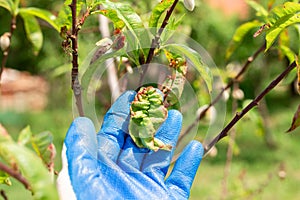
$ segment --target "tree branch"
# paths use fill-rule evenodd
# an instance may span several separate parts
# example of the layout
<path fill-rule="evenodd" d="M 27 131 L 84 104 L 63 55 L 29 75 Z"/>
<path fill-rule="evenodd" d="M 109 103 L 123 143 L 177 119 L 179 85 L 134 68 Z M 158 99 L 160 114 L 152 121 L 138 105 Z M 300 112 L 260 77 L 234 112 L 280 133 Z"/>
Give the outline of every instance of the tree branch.
<path fill-rule="evenodd" d="M 11 168 L 5 165 L 1 162 L 0 163 L 0 170 L 5 172 L 16 179 L 21 183 L 23 184 L 26 189 L 30 190 L 31 188 L 29 183 L 26 178 L 22 176 L 22 175 Z"/>
<path fill-rule="evenodd" d="M 8 200 L 7 196 L 4 190 L 1 190 L 0 193 L 4 200 Z"/>
<path fill-rule="evenodd" d="M 296 62 L 295 61 L 287 67 L 283 72 L 266 87 L 256 98 L 252 101 L 240 112 L 236 113 L 235 117 L 231 120 L 225 128 L 211 141 L 208 145 L 204 147 L 205 151 L 206 154 L 210 149 L 212 147 L 220 140 L 228 135 L 228 131 L 247 113 L 254 107 L 258 105 L 259 101 L 265 96 L 276 86 L 277 86 L 280 81 L 293 69 L 297 66 Z"/>
<path fill-rule="evenodd" d="M 68 6 L 71 8 L 72 16 L 72 30 L 71 35 L 68 35 L 68 38 L 71 40 L 72 44 L 72 69 L 71 76 L 72 78 L 71 87 L 73 91 L 75 98 L 77 108 L 80 116 L 84 116 L 83 106 L 82 105 L 81 90 L 81 86 L 78 77 L 78 66 L 79 68 L 78 59 L 78 33 L 86 18 L 89 14 L 88 10 L 83 17 L 81 19 L 77 25 L 77 0 L 72 0 L 72 3 Z"/>
<path fill-rule="evenodd" d="M 179 136 L 178 143 L 180 143 L 180 142 L 186 134 L 187 134 L 196 126 L 199 121 L 205 117 L 207 111 L 219 101 L 222 97 L 225 91 L 232 87 L 233 84 L 238 82 L 240 81 L 240 77 L 246 72 L 250 65 L 258 56 L 261 52 L 263 52 L 266 46 L 266 43 L 264 43 L 252 56 L 248 57 L 247 61 L 245 63 L 238 74 L 221 90 L 217 97 L 216 96 L 209 105 L 203 110 L 199 114 L 189 127 Z"/>
<path fill-rule="evenodd" d="M 168 10 L 164 19 L 161 26 L 155 36 L 152 40 L 151 46 L 147 57 L 145 65 L 146 64 L 147 64 L 142 73 L 140 79 L 139 83 L 141 84 L 143 81 L 145 75 L 148 69 L 148 65 L 152 60 L 154 56 L 154 52 L 155 50 L 159 45 L 159 40 L 163 32 L 166 27 L 173 12 L 176 6 L 179 1 L 180 0 L 175 0 L 169 10 Z"/>
<path fill-rule="evenodd" d="M 10 31 L 9 33 L 8 31 L 8 35 L 10 42 L 10 43 L 7 49 L 3 51 L 3 56 L 1 64 L 0 73 L 0 87 L 1 85 L 1 79 L 2 73 L 4 69 L 6 66 L 7 61 L 10 50 L 11 43 L 11 39 L 14 31 L 16 28 L 16 16 L 13 15 L 11 20 Z"/>

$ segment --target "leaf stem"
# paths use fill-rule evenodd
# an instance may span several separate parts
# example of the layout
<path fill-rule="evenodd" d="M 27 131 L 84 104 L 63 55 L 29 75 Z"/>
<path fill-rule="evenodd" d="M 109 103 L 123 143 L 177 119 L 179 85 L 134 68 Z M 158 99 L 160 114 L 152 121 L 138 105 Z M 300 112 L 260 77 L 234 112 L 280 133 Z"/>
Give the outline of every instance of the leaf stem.
<path fill-rule="evenodd" d="M 148 69 L 149 64 L 152 60 L 154 56 L 154 52 L 155 50 L 159 45 L 159 40 L 163 32 L 166 27 L 173 12 L 176 6 L 179 1 L 180 0 L 175 0 L 170 8 L 167 12 L 165 17 L 161 25 L 161 26 L 155 36 L 152 40 L 151 46 L 146 60 L 146 66 L 143 71 L 141 75 L 139 83 L 141 84 L 143 82 L 144 78 L 145 75 Z"/>
<path fill-rule="evenodd" d="M 228 131 L 247 113 L 254 107 L 258 105 L 259 101 L 271 91 L 274 87 L 278 85 L 281 80 L 292 70 L 297 66 L 296 62 L 295 61 L 289 65 L 285 70 L 264 89 L 256 98 L 252 101 L 240 112 L 236 113 L 236 114 L 234 117 L 220 133 L 206 146 L 204 147 L 205 151 L 206 154 L 210 149 L 212 147 L 220 140 L 228 135 Z"/>
<path fill-rule="evenodd" d="M 5 172 L 16 179 L 21 183 L 23 184 L 26 189 L 30 190 L 31 188 L 29 183 L 28 180 L 19 173 L 13 169 L 7 166 L 1 162 L 0 163 L 0 170 Z"/>
<path fill-rule="evenodd" d="M 199 121 L 205 117 L 207 111 L 219 101 L 222 97 L 225 91 L 232 87 L 234 83 L 236 83 L 240 81 L 240 77 L 246 72 L 250 65 L 258 56 L 261 52 L 263 52 L 266 46 L 266 43 L 264 43 L 254 54 L 250 56 L 244 64 L 239 73 L 231 80 L 230 81 L 220 92 L 205 109 L 200 112 L 198 116 L 196 118 L 184 132 L 179 136 L 178 143 L 182 140 L 184 136 L 190 132 L 197 124 Z"/>

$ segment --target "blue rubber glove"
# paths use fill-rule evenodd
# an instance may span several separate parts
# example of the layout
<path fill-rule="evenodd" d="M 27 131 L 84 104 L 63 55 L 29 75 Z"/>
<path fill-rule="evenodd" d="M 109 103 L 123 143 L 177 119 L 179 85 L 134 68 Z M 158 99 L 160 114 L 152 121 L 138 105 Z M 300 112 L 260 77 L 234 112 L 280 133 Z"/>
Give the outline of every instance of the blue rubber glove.
<path fill-rule="evenodd" d="M 165 179 L 174 150 L 170 151 L 160 150 L 156 152 L 147 149 L 139 148 L 134 144 L 128 133 L 128 128 L 130 108 L 130 102 L 134 100 L 135 91 L 128 91 L 123 94 L 113 105 L 105 116 L 100 132 L 97 135 L 94 126 L 90 120 L 86 118 L 79 118 L 75 119 L 68 131 L 65 141 L 62 155 L 63 159 L 63 168 L 58 177 L 58 187 L 61 199 L 80 199 L 85 200 L 110 199 L 188 199 L 193 180 L 203 155 L 203 147 L 198 141 L 192 141 L 188 144 L 175 164 L 173 169 L 169 177 Z M 156 136 L 167 144 L 171 144 L 174 148 L 181 129 L 182 119 L 181 113 L 172 109 L 168 114 L 168 118 L 159 129 Z"/>

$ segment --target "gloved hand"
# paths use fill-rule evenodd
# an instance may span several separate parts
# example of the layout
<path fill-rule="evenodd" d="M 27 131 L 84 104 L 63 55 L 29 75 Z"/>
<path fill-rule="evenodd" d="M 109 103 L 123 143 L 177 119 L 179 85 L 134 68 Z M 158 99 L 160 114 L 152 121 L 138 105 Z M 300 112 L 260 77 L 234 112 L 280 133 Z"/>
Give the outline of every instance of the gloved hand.
<path fill-rule="evenodd" d="M 128 91 L 123 94 L 113 105 L 105 116 L 100 132 L 96 134 L 94 126 L 90 120 L 86 118 L 77 118 L 71 125 L 65 138 L 62 156 L 63 158 L 63 168 L 58 177 L 58 188 L 61 199 L 80 199 L 85 200 L 110 199 L 188 199 L 192 183 L 203 154 L 203 146 L 198 142 L 192 141 L 188 144 L 175 164 L 170 176 L 166 179 L 165 178 L 174 150 L 170 151 L 160 150 L 156 152 L 147 149 L 139 148 L 134 144 L 128 133 L 128 128 L 130 108 L 130 102 L 134 100 L 135 91 Z M 181 113 L 172 109 L 168 114 L 168 117 L 159 129 L 156 136 L 166 144 L 171 144 L 174 148 L 181 129 L 182 119 Z"/>

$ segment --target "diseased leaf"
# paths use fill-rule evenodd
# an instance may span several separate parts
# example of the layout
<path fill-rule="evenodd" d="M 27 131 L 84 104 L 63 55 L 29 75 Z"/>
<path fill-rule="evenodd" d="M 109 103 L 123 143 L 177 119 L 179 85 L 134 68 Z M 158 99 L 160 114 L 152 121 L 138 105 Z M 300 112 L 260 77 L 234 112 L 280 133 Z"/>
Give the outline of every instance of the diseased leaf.
<path fill-rule="evenodd" d="M 282 5 L 280 5 L 274 8 L 270 13 L 267 19 L 269 27 L 271 27 L 267 30 L 266 37 L 266 42 L 267 42 L 265 51 L 266 51 L 270 48 L 277 38 L 277 37 L 281 32 L 282 31 L 289 26 L 296 23 L 300 23 L 300 4 L 298 3 L 291 2 L 287 2 Z"/>
<path fill-rule="evenodd" d="M 14 13 L 14 4 L 12 0 L 0 0 L 0 7 L 2 7 L 6 9 L 7 10 L 12 14 Z"/>
<path fill-rule="evenodd" d="M 158 26 L 158 22 L 161 16 L 174 2 L 174 0 L 163 0 L 157 4 L 153 9 L 149 20 L 149 25 L 150 29 L 152 27 L 157 28 Z"/>
<path fill-rule="evenodd" d="M 252 21 L 243 24 L 237 28 L 229 45 L 229 46 L 226 51 L 226 59 L 229 59 L 231 56 L 240 45 L 243 41 L 245 37 L 247 34 L 248 33 L 255 28 L 259 27 L 263 24 L 261 22 L 257 21 Z"/>
<path fill-rule="evenodd" d="M 146 87 L 141 87 L 136 95 L 134 100 L 131 104 L 130 110 L 129 133 L 132 139 L 138 147 L 143 148 L 147 148 L 151 150 L 157 151 L 160 149 L 171 151 L 172 147 L 171 145 L 165 144 L 160 140 L 155 137 L 156 132 L 163 122 L 166 120 L 168 112 L 166 108 L 164 107 L 163 103 L 163 99 L 162 95 L 157 92 L 156 89 L 151 86 Z"/>
<path fill-rule="evenodd" d="M 20 14 L 21 15 L 24 22 L 24 24 L 26 35 L 29 40 L 32 44 L 34 48 L 34 54 L 37 55 L 42 47 L 43 41 L 43 35 L 38 22 L 36 18 L 32 15 L 21 11 Z"/>
<path fill-rule="evenodd" d="M 102 39 L 96 43 L 96 46 L 98 46 L 98 48 L 95 52 L 90 62 L 90 64 L 92 64 L 99 58 L 107 52 L 111 47 L 113 43 L 114 42 L 110 39 L 108 38 L 104 38 Z"/>
<path fill-rule="evenodd" d="M 59 28 L 55 22 L 56 18 L 53 14 L 46 10 L 41 9 L 32 7 L 27 7 L 29 8 L 20 8 L 19 11 L 21 13 L 25 13 L 31 15 L 32 15 L 41 19 L 42 19 L 51 25 L 55 30 L 60 31 L 60 26 Z"/>
<path fill-rule="evenodd" d="M 163 46 L 162 45 L 161 49 L 166 49 L 171 52 L 177 53 L 177 54 L 185 56 L 193 65 L 199 72 L 206 84 L 209 91 L 213 90 L 212 89 L 212 77 L 210 69 L 203 63 L 200 55 L 199 54 L 199 53 L 187 46 L 179 44 L 167 44 Z"/>
<path fill-rule="evenodd" d="M 294 130 L 300 126 L 300 105 L 299 105 L 296 112 L 295 112 L 292 122 L 291 126 L 287 132 L 290 132 Z"/>
<path fill-rule="evenodd" d="M 166 99 L 164 101 L 165 107 L 166 105 L 168 109 L 180 109 L 179 100 L 182 94 L 184 88 L 185 80 L 185 76 L 187 72 L 187 64 L 185 59 L 181 56 L 173 53 L 166 50 L 164 50 L 164 52 L 169 62 L 169 67 L 172 72 L 170 76 L 168 76 L 162 85 L 162 91 L 164 94 Z"/>

